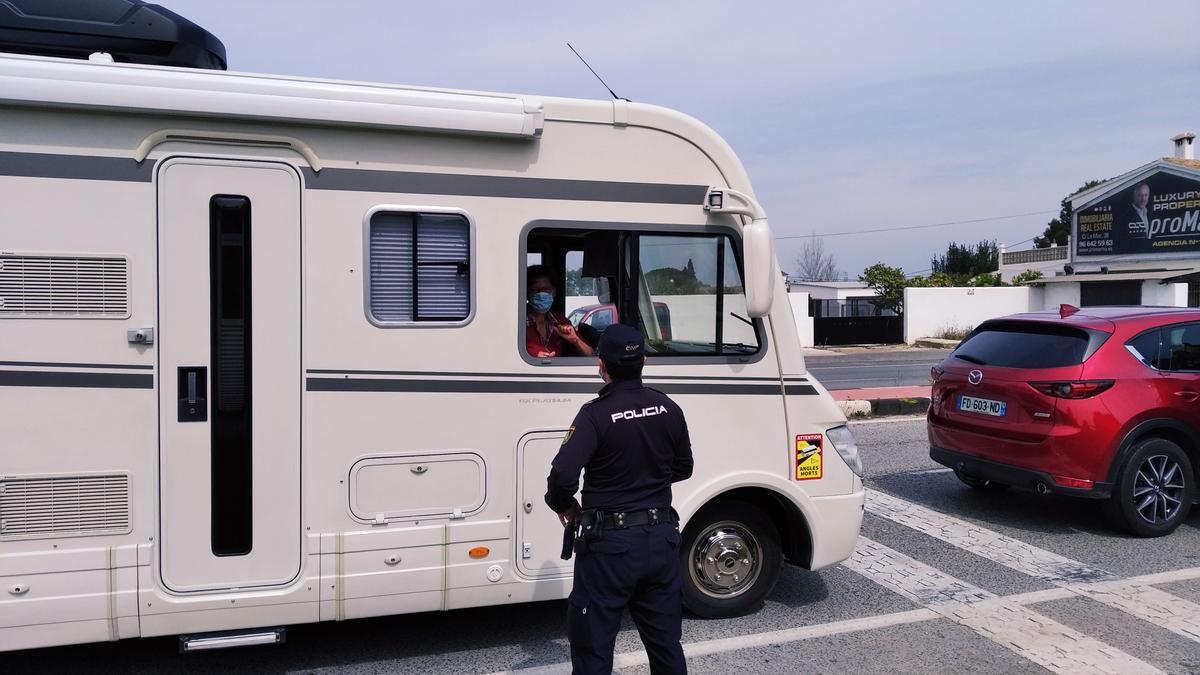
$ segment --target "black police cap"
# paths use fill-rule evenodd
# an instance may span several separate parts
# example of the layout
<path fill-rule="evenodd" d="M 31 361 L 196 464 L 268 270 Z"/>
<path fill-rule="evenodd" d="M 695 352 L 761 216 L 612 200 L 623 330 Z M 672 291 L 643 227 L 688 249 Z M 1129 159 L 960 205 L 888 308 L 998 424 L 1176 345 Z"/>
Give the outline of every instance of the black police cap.
<path fill-rule="evenodd" d="M 645 353 L 644 339 L 641 333 L 633 327 L 615 322 L 609 326 L 602 332 L 598 344 L 597 355 L 606 362 L 625 364 L 639 362 Z"/>

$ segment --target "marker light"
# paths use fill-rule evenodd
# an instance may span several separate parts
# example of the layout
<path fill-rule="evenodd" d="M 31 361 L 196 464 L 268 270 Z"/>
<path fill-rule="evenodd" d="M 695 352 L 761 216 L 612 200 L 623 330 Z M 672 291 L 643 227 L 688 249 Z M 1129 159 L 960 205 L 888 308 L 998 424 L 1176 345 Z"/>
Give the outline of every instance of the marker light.
<path fill-rule="evenodd" d="M 469 549 L 469 556 L 473 559 L 479 559 L 487 557 L 490 553 L 490 548 L 485 546 L 480 546 Z"/>
<path fill-rule="evenodd" d="M 1079 479 L 1060 476 L 1051 476 L 1053 481 L 1058 485 L 1065 487 L 1083 489 L 1092 489 L 1094 485 L 1094 481 L 1083 479 Z"/>

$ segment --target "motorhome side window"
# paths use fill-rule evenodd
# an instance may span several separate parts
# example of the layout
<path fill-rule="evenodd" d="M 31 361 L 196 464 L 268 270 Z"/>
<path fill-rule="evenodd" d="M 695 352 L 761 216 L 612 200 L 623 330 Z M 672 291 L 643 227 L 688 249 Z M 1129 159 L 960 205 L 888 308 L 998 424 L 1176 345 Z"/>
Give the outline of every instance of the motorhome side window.
<path fill-rule="evenodd" d="M 469 221 L 462 214 L 378 211 L 369 218 L 367 238 L 367 312 L 373 322 L 382 327 L 430 322 L 464 322 L 470 314 L 472 298 L 470 278 L 471 242 Z"/>
<path fill-rule="evenodd" d="M 673 357 L 724 357 L 741 360 L 760 351 L 759 325 L 748 318 L 741 272 L 734 240 L 727 234 L 679 234 L 667 232 L 538 228 L 531 231 L 526 242 L 528 254 L 537 255 L 541 265 L 562 282 L 563 293 L 554 299 L 553 311 L 563 313 L 583 340 L 594 346 L 602 330 L 617 321 L 638 327 L 647 338 L 649 354 Z"/>

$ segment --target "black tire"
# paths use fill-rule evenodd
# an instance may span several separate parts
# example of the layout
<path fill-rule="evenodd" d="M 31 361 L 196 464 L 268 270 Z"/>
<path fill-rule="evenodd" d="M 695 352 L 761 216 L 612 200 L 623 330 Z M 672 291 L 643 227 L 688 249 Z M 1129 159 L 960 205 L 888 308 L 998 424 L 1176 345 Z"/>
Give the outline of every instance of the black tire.
<path fill-rule="evenodd" d="M 1195 477 L 1189 457 L 1178 444 L 1164 438 L 1147 438 L 1137 442 L 1119 473 L 1110 498 L 1105 505 L 1106 514 L 1113 525 L 1131 534 L 1142 537 L 1157 537 L 1172 533 L 1187 517 L 1196 493 Z"/>
<path fill-rule="evenodd" d="M 757 610 L 778 581 L 783 563 L 779 532 L 769 516 L 753 504 L 734 500 L 718 500 L 706 506 L 690 520 L 683 533 L 680 549 L 683 589 L 683 604 L 692 613 L 703 618 L 727 618 L 741 616 Z"/>
<path fill-rule="evenodd" d="M 959 481 L 975 490 L 995 492 L 1006 490 L 1010 487 L 1010 485 L 966 474 L 956 468 L 954 472 Z"/>

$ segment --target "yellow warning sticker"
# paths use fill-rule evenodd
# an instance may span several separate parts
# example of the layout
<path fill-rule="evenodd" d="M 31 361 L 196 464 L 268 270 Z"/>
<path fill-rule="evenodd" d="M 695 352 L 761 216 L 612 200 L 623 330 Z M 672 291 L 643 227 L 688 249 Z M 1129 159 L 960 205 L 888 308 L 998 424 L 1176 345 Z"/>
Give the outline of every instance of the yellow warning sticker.
<path fill-rule="evenodd" d="M 796 480 L 813 480 L 822 478 L 823 473 L 822 454 L 822 445 L 823 436 L 819 434 L 796 435 L 795 462 L 795 474 Z"/>

